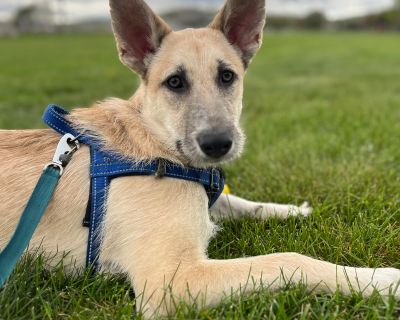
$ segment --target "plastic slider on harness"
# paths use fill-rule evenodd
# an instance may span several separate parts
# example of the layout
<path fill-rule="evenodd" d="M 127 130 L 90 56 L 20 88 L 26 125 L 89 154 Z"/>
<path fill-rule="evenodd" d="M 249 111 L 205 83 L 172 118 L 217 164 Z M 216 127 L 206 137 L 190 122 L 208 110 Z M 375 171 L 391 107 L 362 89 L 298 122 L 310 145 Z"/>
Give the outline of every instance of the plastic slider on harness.
<path fill-rule="evenodd" d="M 221 174 L 219 170 L 214 168 L 211 171 L 211 191 L 216 193 L 220 192 L 221 186 L 220 187 Z"/>
<path fill-rule="evenodd" d="M 164 177 L 165 177 L 167 168 L 166 169 L 167 164 L 165 160 L 163 159 L 158 159 L 157 162 L 157 170 L 155 174 L 155 177 L 160 179 Z"/>

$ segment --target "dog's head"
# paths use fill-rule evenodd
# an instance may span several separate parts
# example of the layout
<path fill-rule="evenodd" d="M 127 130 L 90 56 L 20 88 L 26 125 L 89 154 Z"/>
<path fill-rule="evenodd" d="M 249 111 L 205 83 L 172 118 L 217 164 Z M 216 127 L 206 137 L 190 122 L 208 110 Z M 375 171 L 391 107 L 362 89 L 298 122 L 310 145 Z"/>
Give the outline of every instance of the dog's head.
<path fill-rule="evenodd" d="M 198 166 L 207 166 L 234 159 L 239 156 L 243 148 L 244 138 L 239 122 L 242 109 L 243 81 L 247 67 L 261 44 L 265 19 L 265 0 L 228 0 L 223 8 L 207 28 L 197 29 L 189 29 L 173 32 L 169 26 L 149 8 L 143 0 L 110 0 L 113 28 L 121 61 L 141 77 L 142 83 L 139 92 L 143 104 L 141 109 L 144 122 L 148 129 L 168 148 L 191 165 Z"/>

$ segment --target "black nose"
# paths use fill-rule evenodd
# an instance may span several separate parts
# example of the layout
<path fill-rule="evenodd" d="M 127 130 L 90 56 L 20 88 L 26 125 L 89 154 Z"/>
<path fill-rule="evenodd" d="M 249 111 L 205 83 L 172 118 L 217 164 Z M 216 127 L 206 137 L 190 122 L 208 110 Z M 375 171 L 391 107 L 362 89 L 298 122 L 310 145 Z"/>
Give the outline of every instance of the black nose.
<path fill-rule="evenodd" d="M 226 132 L 221 133 L 211 132 L 207 132 L 199 135 L 197 139 L 201 149 L 206 155 L 212 158 L 216 159 L 220 158 L 228 153 L 231 149 L 233 143 L 232 138 L 230 133 Z"/>

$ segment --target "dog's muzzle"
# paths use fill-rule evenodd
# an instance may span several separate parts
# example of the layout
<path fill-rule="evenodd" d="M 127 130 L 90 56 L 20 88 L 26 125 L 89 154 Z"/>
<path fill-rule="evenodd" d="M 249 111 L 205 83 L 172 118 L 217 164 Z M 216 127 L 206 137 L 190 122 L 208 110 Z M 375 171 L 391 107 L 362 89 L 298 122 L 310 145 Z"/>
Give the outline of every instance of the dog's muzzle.
<path fill-rule="evenodd" d="M 219 159 L 228 154 L 232 148 L 233 142 L 233 136 L 231 132 L 227 130 L 209 130 L 199 134 L 197 138 L 197 141 L 203 153 L 207 156 L 214 159 Z"/>

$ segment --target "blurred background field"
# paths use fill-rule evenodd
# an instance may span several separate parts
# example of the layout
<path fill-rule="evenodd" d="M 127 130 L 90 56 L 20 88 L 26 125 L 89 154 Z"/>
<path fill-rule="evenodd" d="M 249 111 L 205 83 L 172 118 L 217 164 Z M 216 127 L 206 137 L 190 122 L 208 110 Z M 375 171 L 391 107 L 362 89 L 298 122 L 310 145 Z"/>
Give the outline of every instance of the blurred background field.
<path fill-rule="evenodd" d="M 268 0 L 267 4 L 268 12 L 268 30 L 303 29 L 344 30 L 400 30 L 400 0 Z M 92 32 L 109 31 L 108 0 L 2 0 L 0 4 L 0 35 L 13 36 L 23 33 Z M 223 5 L 224 0 L 146 0 L 149 5 L 175 28 L 197 27 L 206 25 L 215 14 L 216 10 Z"/>
<path fill-rule="evenodd" d="M 209 251 L 212 258 L 231 258 L 285 251 L 294 251 L 334 262 L 350 265 L 378 267 L 387 266 L 400 267 L 400 36 L 395 26 L 367 24 L 364 30 L 351 31 L 334 26 L 339 20 L 328 20 L 314 31 L 304 30 L 304 25 L 285 25 L 284 30 L 266 32 L 264 46 L 250 68 L 246 82 L 243 122 L 248 138 L 244 156 L 238 162 L 225 166 L 232 191 L 247 198 L 297 204 L 307 199 L 316 208 L 312 217 L 305 219 L 273 220 L 265 222 L 246 220 L 239 222 L 226 221 L 222 224 L 223 230 L 211 243 Z M 40 117 L 46 105 L 54 102 L 69 108 L 85 106 L 109 96 L 128 98 L 139 84 L 137 78 L 119 63 L 112 35 L 108 32 L 75 33 L 71 22 L 68 27 L 62 26 L 50 32 L 31 34 L 11 33 L 0 39 L 0 129 L 43 128 Z M 74 279 L 64 275 L 60 270 L 44 273 L 41 261 L 32 262 L 28 259 L 19 268 L 4 291 L 0 292 L 0 319 L 89 318 L 107 319 L 132 318 L 133 302 L 129 286 L 124 280 L 97 278 L 92 281 L 84 276 Z M 226 318 L 305 319 L 337 318 L 341 319 L 396 318 L 400 317 L 400 304 L 391 299 L 383 300 L 377 296 L 368 301 L 357 295 L 346 297 L 337 294 L 317 296 L 307 293 L 301 286 L 278 293 L 265 292 L 223 303 L 218 307 L 197 312 L 190 306 L 182 307 L 176 318 L 222 319 Z M 351 18 L 359 21 L 397 8 L 389 6 L 385 10 Z M 289 17 L 291 21 L 309 18 L 313 11 L 302 17 Z"/>

